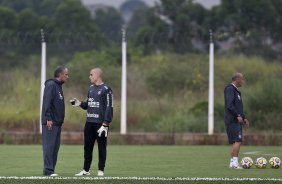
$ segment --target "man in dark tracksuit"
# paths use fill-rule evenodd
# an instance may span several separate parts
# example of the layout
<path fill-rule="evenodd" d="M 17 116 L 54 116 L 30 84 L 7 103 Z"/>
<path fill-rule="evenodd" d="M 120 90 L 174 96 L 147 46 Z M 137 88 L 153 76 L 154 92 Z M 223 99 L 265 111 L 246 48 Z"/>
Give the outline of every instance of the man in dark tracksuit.
<path fill-rule="evenodd" d="M 55 172 L 55 168 L 57 160 L 57 157 L 60 145 L 61 127 L 63 123 L 65 114 L 65 110 L 64 97 L 62 89 L 62 84 L 68 80 L 68 69 L 64 67 L 60 66 L 55 70 L 54 75 L 55 79 L 50 79 L 45 82 L 44 95 L 43 93 L 42 115 L 41 119 L 42 127 L 42 136 L 43 154 L 44 164 L 43 175 L 50 176 L 59 176 Z"/>
<path fill-rule="evenodd" d="M 106 151 L 107 141 L 108 127 L 112 120 L 113 114 L 113 96 L 112 91 L 110 87 L 103 83 L 102 78 L 102 70 L 99 68 L 95 68 L 90 71 L 90 78 L 92 85 L 89 87 L 87 99 L 85 102 L 81 102 L 75 98 L 72 100 L 73 106 L 79 106 L 87 111 L 87 116 L 86 123 L 84 129 L 84 163 L 83 170 L 75 176 L 81 176 L 90 175 L 90 170 L 92 159 L 93 149 L 95 141 L 97 140 L 99 153 L 98 176 L 104 176 L 104 171 L 106 159 L 107 149 Z"/>
<path fill-rule="evenodd" d="M 242 125 L 246 125 L 247 127 L 249 126 L 249 122 L 246 118 L 243 111 L 243 104 L 242 100 L 241 93 L 238 88 L 241 87 L 244 82 L 244 78 L 242 74 L 240 73 L 236 73 L 232 78 L 232 83 L 226 86 L 224 90 L 225 110 L 224 118 L 226 130 L 227 132 L 229 144 L 232 144 L 231 153 L 230 165 L 228 166 L 231 168 L 237 169 L 241 169 L 238 162 L 238 156 L 242 139 Z"/>

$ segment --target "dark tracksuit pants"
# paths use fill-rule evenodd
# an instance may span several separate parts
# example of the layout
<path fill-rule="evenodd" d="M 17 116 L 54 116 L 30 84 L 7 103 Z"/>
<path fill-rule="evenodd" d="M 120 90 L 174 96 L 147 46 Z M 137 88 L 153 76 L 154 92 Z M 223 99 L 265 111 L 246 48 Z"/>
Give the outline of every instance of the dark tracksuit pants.
<path fill-rule="evenodd" d="M 107 151 L 106 149 L 107 145 L 107 137 L 105 137 L 104 132 L 101 137 L 99 137 L 97 132 L 99 128 L 100 128 L 102 124 L 100 123 L 86 122 L 84 129 L 84 165 L 83 169 L 86 171 L 89 171 L 91 166 L 93 153 L 94 144 L 97 139 L 98 147 L 98 152 L 99 158 L 98 169 L 104 171 L 106 159 L 106 155 Z"/>
<path fill-rule="evenodd" d="M 54 173 L 55 172 L 55 168 L 57 161 L 58 152 L 60 147 L 61 127 L 62 126 L 52 126 L 52 129 L 50 130 L 49 131 L 47 125 L 42 125 L 42 140 L 43 152 L 44 166 L 43 171 L 43 175 L 50 175 Z"/>

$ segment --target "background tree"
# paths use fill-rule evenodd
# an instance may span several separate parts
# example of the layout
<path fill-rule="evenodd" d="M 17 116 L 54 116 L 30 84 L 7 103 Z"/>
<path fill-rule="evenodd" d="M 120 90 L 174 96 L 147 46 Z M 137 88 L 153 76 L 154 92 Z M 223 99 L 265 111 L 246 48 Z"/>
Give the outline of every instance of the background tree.
<path fill-rule="evenodd" d="M 134 27 L 134 22 L 138 22 L 138 20 L 141 16 L 143 14 L 145 18 L 142 22 L 146 24 L 137 31 L 136 44 L 140 43 L 144 45 L 144 48 L 152 52 L 157 51 L 171 51 L 179 53 L 182 53 L 194 51 L 204 51 L 205 47 L 202 40 L 208 35 L 209 26 L 208 22 L 208 18 L 209 12 L 199 4 L 194 3 L 192 0 L 178 0 L 172 1 L 166 0 L 162 0 L 158 6 L 154 8 L 150 8 L 149 10 L 137 12 L 133 17 L 131 23 L 130 21 L 129 27 Z M 146 50 L 145 53 L 149 53 Z"/>
<path fill-rule="evenodd" d="M 213 15 L 212 21 L 213 29 L 218 32 L 226 32 L 226 39 L 234 38 L 235 51 L 249 55 L 259 54 L 268 57 L 273 57 L 277 56 L 281 57 L 281 53 L 278 53 L 277 50 L 281 41 L 281 33 L 277 30 L 281 29 L 282 11 L 281 4 L 282 6 L 282 1 L 269 0 L 269 1 L 264 0 L 250 1 L 239 0 L 235 1 L 222 0 L 221 5 L 211 11 Z"/>
<path fill-rule="evenodd" d="M 57 45 L 60 50 L 66 50 L 70 52 L 93 49 L 96 48 L 96 49 L 101 47 L 107 43 L 106 39 L 105 39 L 101 33 L 97 28 L 94 21 L 91 19 L 89 11 L 83 6 L 79 0 L 69 0 L 60 4 L 57 8 L 54 15 L 54 23 L 55 27 L 54 31 L 50 33 L 51 37 L 49 41 L 54 44 Z"/>
<path fill-rule="evenodd" d="M 105 9 L 98 9 L 95 14 L 94 21 L 97 26 L 103 35 L 109 40 L 117 43 L 121 41 L 121 30 L 122 26 L 124 23 L 121 15 L 115 8 L 109 7 Z"/>

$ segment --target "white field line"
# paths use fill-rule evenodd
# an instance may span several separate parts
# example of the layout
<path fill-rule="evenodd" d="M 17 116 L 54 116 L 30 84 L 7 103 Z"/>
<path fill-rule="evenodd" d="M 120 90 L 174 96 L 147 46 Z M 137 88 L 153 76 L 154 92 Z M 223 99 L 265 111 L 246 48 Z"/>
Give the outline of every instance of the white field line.
<path fill-rule="evenodd" d="M 249 152 L 245 152 L 242 154 L 251 155 L 257 155 L 261 153 L 261 151 L 251 151 Z"/>
<path fill-rule="evenodd" d="M 55 180 L 151 180 L 170 181 L 282 181 L 282 178 L 200 178 L 178 177 L 174 178 L 154 177 L 55 177 L 35 176 L 23 177 L 11 176 L 0 176 L 0 181 L 1 179 L 20 180 L 50 180 L 48 179 Z"/>
<path fill-rule="evenodd" d="M 261 151 L 251 151 L 249 152 L 245 152 L 242 154 L 247 155 L 256 155 L 269 156 L 277 156 L 275 154 L 271 154 L 267 153 L 263 154 L 262 153 Z"/>

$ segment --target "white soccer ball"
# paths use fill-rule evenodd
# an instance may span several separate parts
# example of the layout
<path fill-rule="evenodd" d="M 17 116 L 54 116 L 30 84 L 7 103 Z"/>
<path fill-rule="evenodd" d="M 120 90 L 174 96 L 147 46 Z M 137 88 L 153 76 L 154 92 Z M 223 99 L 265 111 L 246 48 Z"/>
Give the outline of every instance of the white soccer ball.
<path fill-rule="evenodd" d="M 252 158 L 248 157 L 243 157 L 241 161 L 241 164 L 244 169 L 248 169 L 252 167 L 253 163 L 253 162 Z"/>
<path fill-rule="evenodd" d="M 257 158 L 257 159 L 255 164 L 257 168 L 262 169 L 266 168 L 267 164 L 267 160 L 265 159 L 266 158 L 261 157 Z"/>
<path fill-rule="evenodd" d="M 272 157 L 271 159 L 270 157 L 269 163 L 270 167 L 276 169 L 278 169 L 280 167 L 281 163 L 281 162 L 280 158 L 276 157 Z"/>

